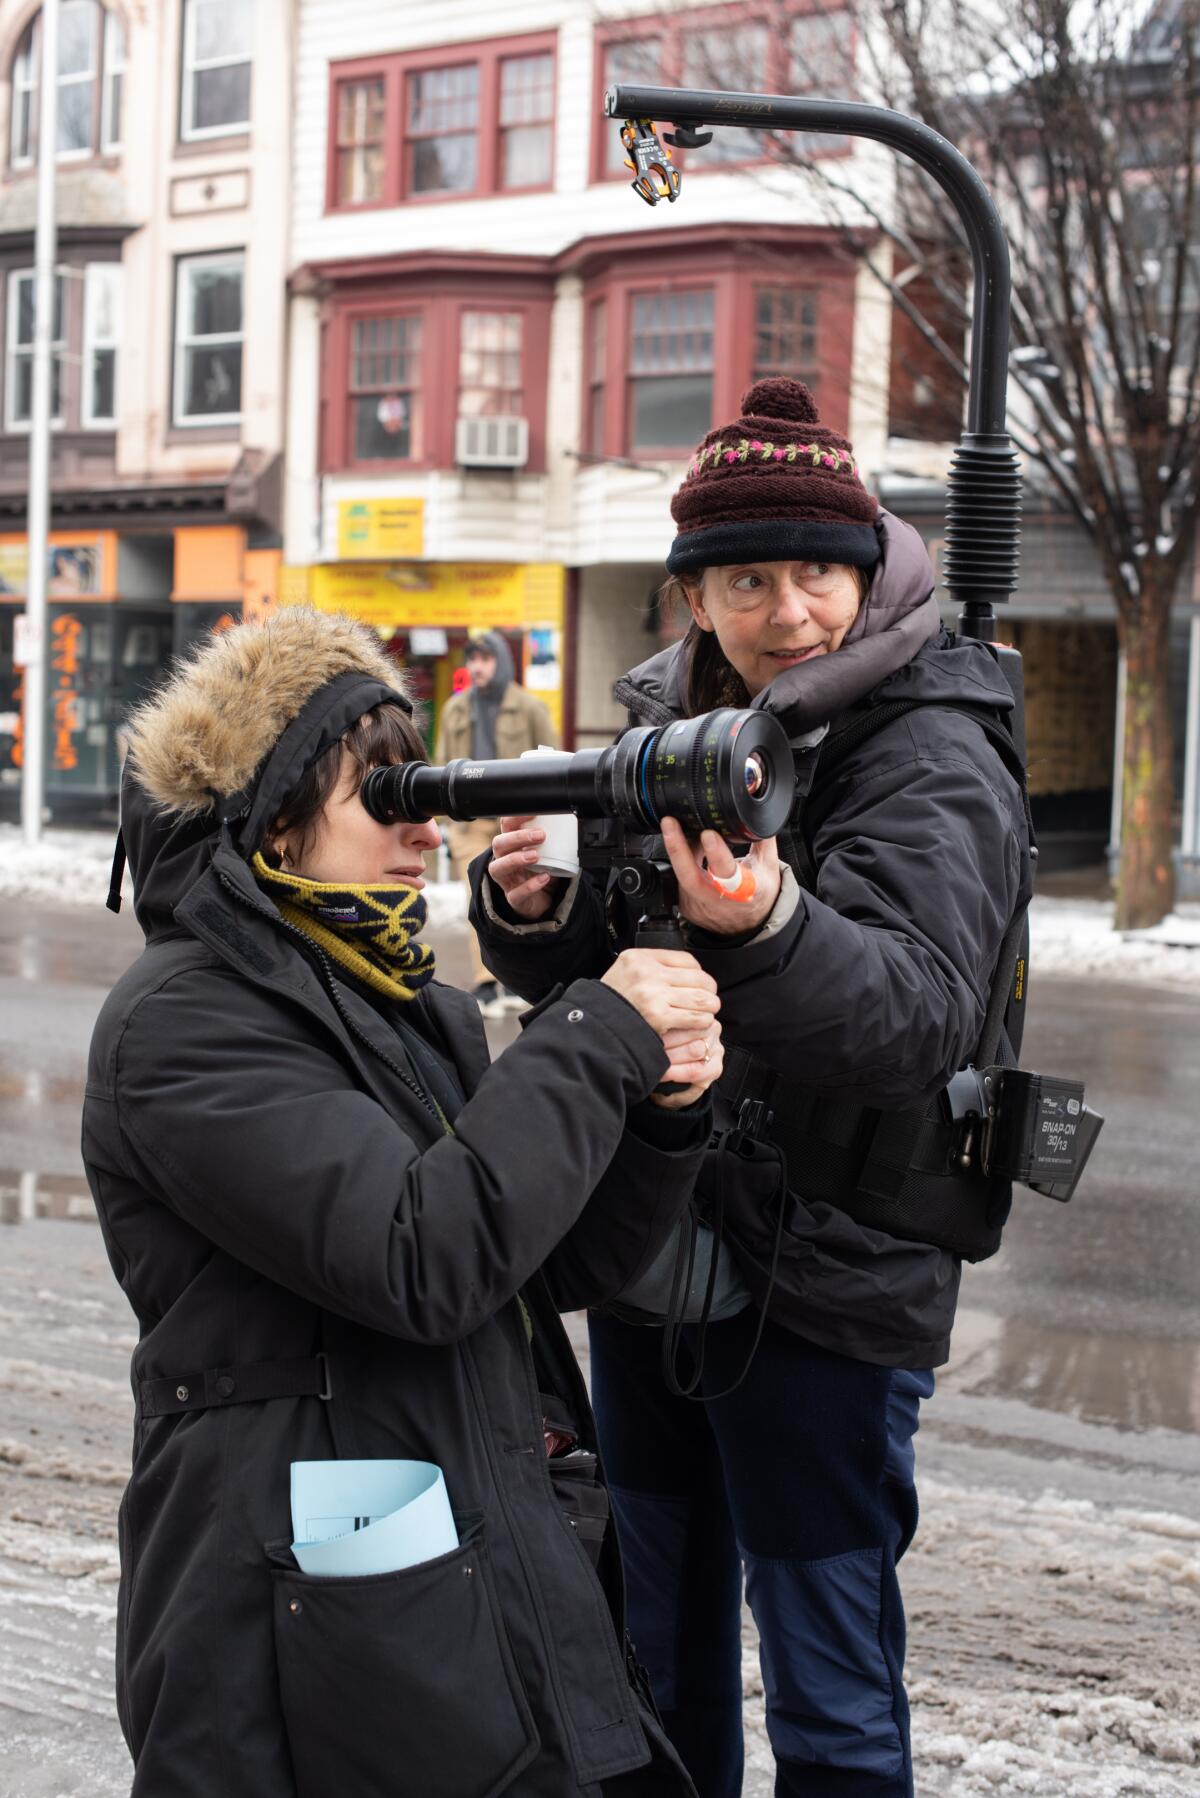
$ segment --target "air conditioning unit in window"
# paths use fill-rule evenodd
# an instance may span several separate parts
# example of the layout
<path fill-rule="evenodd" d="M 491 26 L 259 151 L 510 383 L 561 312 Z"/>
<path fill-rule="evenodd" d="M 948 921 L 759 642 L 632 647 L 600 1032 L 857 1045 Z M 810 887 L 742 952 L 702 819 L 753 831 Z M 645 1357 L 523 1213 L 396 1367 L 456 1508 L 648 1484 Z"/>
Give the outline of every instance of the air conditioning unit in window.
<path fill-rule="evenodd" d="M 461 467 L 521 468 L 527 463 L 529 427 L 527 418 L 511 415 L 485 417 L 459 417 L 456 423 L 455 461 Z"/>

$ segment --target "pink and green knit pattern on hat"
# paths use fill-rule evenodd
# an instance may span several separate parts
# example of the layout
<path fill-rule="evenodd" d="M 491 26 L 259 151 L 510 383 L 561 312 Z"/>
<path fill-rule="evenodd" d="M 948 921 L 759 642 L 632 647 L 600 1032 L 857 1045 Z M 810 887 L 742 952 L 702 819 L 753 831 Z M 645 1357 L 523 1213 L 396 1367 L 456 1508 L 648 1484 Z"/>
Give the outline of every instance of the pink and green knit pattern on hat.
<path fill-rule="evenodd" d="M 871 568 L 881 554 L 875 526 L 879 502 L 863 487 L 849 441 L 820 424 L 814 396 L 804 384 L 781 376 L 756 382 L 744 396 L 742 416 L 706 435 L 670 505 L 678 531 L 666 564 L 673 575 L 738 562 L 821 559 Z"/>

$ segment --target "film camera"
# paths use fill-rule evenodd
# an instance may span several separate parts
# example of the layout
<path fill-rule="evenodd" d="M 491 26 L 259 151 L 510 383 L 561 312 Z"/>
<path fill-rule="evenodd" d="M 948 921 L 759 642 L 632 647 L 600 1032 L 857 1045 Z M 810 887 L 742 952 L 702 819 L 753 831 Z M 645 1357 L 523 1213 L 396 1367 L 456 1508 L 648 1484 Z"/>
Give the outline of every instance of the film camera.
<path fill-rule="evenodd" d="M 609 888 L 623 895 L 636 919 L 635 943 L 640 947 L 684 948 L 677 884 L 658 831 L 663 817 L 676 817 L 690 837 L 714 829 L 733 845 L 776 836 L 788 822 L 796 799 L 792 749 L 781 723 L 761 710 L 725 708 L 662 726 L 629 729 L 613 746 L 500 761 L 458 760 L 439 766 L 413 762 L 371 770 L 361 788 L 362 804 L 380 823 L 573 812 L 579 821 L 579 866 L 607 877 Z M 1103 1121 L 1085 1106 L 1080 1083 L 997 1066 L 968 1067 L 956 1074 L 945 1096 L 955 1125 L 954 1153 L 962 1167 L 1013 1179 L 1064 1203 L 1072 1196 Z"/>

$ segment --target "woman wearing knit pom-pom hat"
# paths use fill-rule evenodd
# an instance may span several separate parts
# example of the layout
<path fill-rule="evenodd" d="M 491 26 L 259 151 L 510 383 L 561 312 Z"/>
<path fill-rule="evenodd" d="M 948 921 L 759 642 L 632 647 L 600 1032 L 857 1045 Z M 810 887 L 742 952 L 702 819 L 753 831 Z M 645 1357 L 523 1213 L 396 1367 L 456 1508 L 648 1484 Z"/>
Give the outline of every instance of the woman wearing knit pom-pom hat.
<path fill-rule="evenodd" d="M 783 722 L 793 747 L 797 803 L 787 832 L 737 860 L 717 835 L 688 843 L 676 822 L 662 822 L 692 949 L 718 982 L 730 1061 L 718 1095 L 718 1122 L 733 1125 L 746 1098 L 764 1098 L 788 1171 L 781 1232 L 772 1154 L 743 1135 L 723 1158 L 726 1245 L 717 1259 L 724 1304 L 704 1333 L 698 1404 L 680 1396 L 661 1368 L 670 1279 L 641 1282 L 592 1318 L 593 1392 L 629 1575 L 630 1628 L 672 1737 L 704 1798 L 736 1798 L 742 1779 L 740 1604 L 743 1585 L 757 1622 L 777 1794 L 888 1798 L 913 1792 L 903 1665 L 905 1630 L 896 1566 L 917 1525 L 913 1440 L 920 1405 L 947 1355 L 962 1260 L 994 1249 L 1009 1194 L 950 1159 L 940 1094 L 977 1051 L 1001 944 L 1032 886 L 1022 771 L 1006 727 L 1012 696 L 988 649 L 942 629 L 923 541 L 868 493 L 849 444 L 823 424 L 806 386 L 775 378 L 750 389 L 740 417 L 704 438 L 671 505 L 677 532 L 666 563 L 691 622 L 684 638 L 620 679 L 614 691 L 637 724 L 658 724 L 726 705 L 760 707 Z M 474 914 L 496 976 L 531 1000 L 608 959 L 604 895 L 585 879 L 568 886 L 526 873 L 538 835 L 528 819 L 505 819 L 490 862 L 477 862 Z M 699 1363 L 698 1331 L 684 1331 L 683 1374 Z M 765 1308 L 763 1336 L 743 1381 L 729 1395 L 750 1353 Z M 716 1181 L 701 1174 L 700 1211 Z"/>

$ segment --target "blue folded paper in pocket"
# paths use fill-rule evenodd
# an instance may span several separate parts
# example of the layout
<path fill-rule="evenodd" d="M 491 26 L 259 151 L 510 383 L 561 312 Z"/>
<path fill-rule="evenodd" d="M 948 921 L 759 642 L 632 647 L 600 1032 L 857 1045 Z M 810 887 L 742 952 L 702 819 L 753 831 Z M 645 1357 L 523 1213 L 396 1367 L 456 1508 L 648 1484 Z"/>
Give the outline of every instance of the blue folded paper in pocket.
<path fill-rule="evenodd" d="M 458 1546 L 458 1537 L 441 1468 L 422 1461 L 380 1459 L 295 1462 L 291 1464 L 292 1553 L 304 1573 L 330 1576 L 375 1574 L 401 1570 L 450 1552 Z"/>

